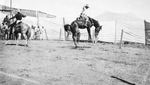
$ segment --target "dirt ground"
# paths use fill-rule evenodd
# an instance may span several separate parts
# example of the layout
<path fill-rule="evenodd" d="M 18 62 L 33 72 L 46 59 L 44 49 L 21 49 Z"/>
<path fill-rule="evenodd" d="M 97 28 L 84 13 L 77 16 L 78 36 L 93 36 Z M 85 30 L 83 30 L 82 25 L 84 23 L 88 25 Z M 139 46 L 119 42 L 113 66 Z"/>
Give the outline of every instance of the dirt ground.
<path fill-rule="evenodd" d="M 121 50 L 117 44 L 99 43 L 95 44 L 84 42 L 80 42 L 79 48 L 75 49 L 72 41 L 67 41 L 41 40 L 29 41 L 29 47 L 21 46 L 23 45 L 16 46 L 14 41 L 9 41 L 10 45 L 5 46 L 5 41 L 0 40 L 0 85 L 150 85 L 150 73 L 149 69 L 150 57 L 150 51 L 148 48 L 141 45 L 130 45 L 132 44 L 124 45 Z M 22 40 L 18 43 L 24 43 Z"/>

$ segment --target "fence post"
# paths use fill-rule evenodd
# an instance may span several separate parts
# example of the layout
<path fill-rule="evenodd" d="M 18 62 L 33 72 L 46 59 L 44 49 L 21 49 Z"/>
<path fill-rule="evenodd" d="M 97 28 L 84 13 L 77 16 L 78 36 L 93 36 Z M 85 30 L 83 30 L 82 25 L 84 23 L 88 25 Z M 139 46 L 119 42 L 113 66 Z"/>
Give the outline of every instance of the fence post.
<path fill-rule="evenodd" d="M 115 25 L 115 37 L 114 41 L 116 44 L 116 40 L 117 30 L 117 20 L 116 18 Z"/>
<path fill-rule="evenodd" d="M 150 80 L 148 78 L 150 74 L 150 69 L 149 67 L 148 70 L 145 75 L 142 82 L 143 84 L 141 85 L 147 85 L 147 81 L 148 83 Z M 150 67 L 150 63 L 149 66 Z"/>
<path fill-rule="evenodd" d="M 119 49 L 120 48 L 121 49 L 122 42 L 123 34 L 123 30 L 122 28 L 121 34 L 120 45 Z"/>
<path fill-rule="evenodd" d="M 45 28 L 45 33 L 47 41 L 48 39 L 47 32 Z"/>
<path fill-rule="evenodd" d="M 62 32 L 61 34 L 62 30 L 60 27 L 60 29 L 59 40 L 60 42 L 61 40 L 61 36 Z"/>
<path fill-rule="evenodd" d="M 65 25 L 65 18 L 63 17 L 63 26 Z M 68 40 L 66 39 L 66 33 L 64 29 L 64 37 L 65 37 L 65 40 Z M 64 27 L 63 27 L 64 28 Z"/>

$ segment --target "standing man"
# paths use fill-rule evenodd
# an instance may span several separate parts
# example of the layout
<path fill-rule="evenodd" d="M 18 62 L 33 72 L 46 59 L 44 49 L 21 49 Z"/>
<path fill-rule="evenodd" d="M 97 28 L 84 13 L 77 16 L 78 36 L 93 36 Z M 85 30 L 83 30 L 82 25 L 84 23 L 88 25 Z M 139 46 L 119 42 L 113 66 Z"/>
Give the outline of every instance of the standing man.
<path fill-rule="evenodd" d="M 3 20 L 2 24 L 5 25 L 9 25 L 10 23 L 10 21 L 7 14 L 6 16 Z"/>
<path fill-rule="evenodd" d="M 9 38 L 9 28 L 8 28 L 11 22 L 10 22 L 10 20 L 9 20 L 9 15 L 6 15 L 6 17 L 3 19 L 2 25 L 3 25 L 3 30 L 5 30 L 4 34 L 5 34 L 5 37 L 7 35 L 7 39 Z M 6 37 L 5 38 L 6 38 Z"/>
<path fill-rule="evenodd" d="M 41 36 L 40 36 L 43 41 L 44 37 L 44 26 L 42 26 L 41 31 Z"/>

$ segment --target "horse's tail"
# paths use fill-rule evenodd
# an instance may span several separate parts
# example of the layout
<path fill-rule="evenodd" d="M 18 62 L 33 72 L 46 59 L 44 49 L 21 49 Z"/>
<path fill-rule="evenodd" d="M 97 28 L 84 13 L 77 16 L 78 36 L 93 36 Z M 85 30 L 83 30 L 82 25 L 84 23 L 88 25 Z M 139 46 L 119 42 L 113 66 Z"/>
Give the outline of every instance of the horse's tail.
<path fill-rule="evenodd" d="M 27 32 L 26 33 L 28 41 L 29 40 L 31 36 L 31 30 L 30 25 L 29 27 L 26 23 L 25 25 L 27 26 Z"/>
<path fill-rule="evenodd" d="M 71 30 L 71 25 L 67 24 L 65 26 L 64 24 L 64 29 L 66 32 Z"/>

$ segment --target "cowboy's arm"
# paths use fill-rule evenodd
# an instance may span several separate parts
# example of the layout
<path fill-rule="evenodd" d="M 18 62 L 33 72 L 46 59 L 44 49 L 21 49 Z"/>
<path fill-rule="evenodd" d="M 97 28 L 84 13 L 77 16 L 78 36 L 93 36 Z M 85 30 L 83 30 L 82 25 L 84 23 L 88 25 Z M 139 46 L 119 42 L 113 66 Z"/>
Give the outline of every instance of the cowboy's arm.
<path fill-rule="evenodd" d="M 22 14 L 21 13 L 22 17 L 26 17 L 26 15 Z"/>
<path fill-rule="evenodd" d="M 17 16 L 14 16 L 9 19 L 9 20 L 13 19 Z"/>

